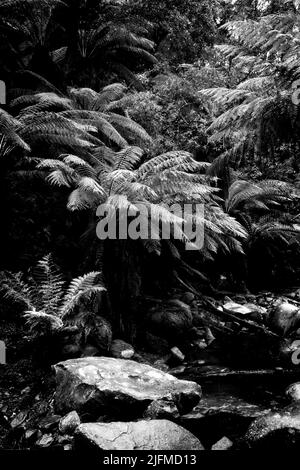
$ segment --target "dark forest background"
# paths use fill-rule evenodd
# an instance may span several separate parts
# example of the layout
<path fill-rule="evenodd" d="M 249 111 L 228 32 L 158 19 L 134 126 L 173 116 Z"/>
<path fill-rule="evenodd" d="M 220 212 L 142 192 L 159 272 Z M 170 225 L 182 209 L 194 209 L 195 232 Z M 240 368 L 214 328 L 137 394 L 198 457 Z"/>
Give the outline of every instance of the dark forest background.
<path fill-rule="evenodd" d="M 299 78 L 299 3 L 291 1 L 151 0 L 104 1 L 98 0 L 2 0 L 0 4 L 0 77 L 7 85 L 7 104 L 0 109 L 1 221 L 2 240 L 0 251 L 4 289 L 14 300 L 24 304 L 38 323 L 36 312 L 46 313 L 57 317 L 72 315 L 83 306 L 91 313 L 101 311 L 103 317 L 128 339 L 134 337 L 145 320 L 146 297 L 164 298 L 177 288 L 214 295 L 221 291 L 254 292 L 297 285 L 299 281 L 300 240 L 299 231 Z M 161 207 L 163 203 L 200 203 L 205 205 L 204 248 L 198 252 L 184 250 L 185 240 L 100 241 L 96 236 L 96 209 L 101 202 L 109 209 L 129 209 L 138 200 L 153 208 L 156 220 L 176 226 L 179 222 Z M 60 275 L 74 286 L 63 309 L 61 303 L 65 293 Z M 40 261 L 39 267 L 47 277 L 33 281 L 35 265 Z M 42 286 L 45 303 L 26 283 Z"/>

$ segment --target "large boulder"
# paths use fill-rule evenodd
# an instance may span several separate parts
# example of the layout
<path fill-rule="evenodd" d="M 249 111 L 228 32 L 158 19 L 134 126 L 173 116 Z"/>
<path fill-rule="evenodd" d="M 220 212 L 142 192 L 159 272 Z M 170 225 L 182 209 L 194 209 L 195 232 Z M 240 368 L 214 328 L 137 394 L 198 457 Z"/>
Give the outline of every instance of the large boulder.
<path fill-rule="evenodd" d="M 176 299 L 165 302 L 154 307 L 148 313 L 146 321 L 152 333 L 168 340 L 171 344 L 175 344 L 190 334 L 193 326 L 193 316 L 189 305 Z"/>
<path fill-rule="evenodd" d="M 294 305 L 287 302 L 281 302 L 274 308 L 270 315 L 269 320 L 270 326 L 278 333 L 284 336 L 288 334 L 295 327 L 300 324 L 300 311 L 298 307 Z"/>
<path fill-rule="evenodd" d="M 298 448 L 300 443 L 300 406 L 299 405 L 292 405 L 278 412 L 272 412 L 254 421 L 250 426 L 244 438 L 244 442 L 248 448 L 257 449 L 261 448 L 273 450 L 292 448 Z"/>
<path fill-rule="evenodd" d="M 166 400 L 175 404 L 180 414 L 188 412 L 198 403 L 201 397 L 201 387 L 196 383 L 175 378 L 171 375 L 145 364 L 141 364 L 134 361 L 104 357 L 87 357 L 83 358 L 71 359 L 54 365 L 56 375 L 57 387 L 55 395 L 55 407 L 62 414 L 75 410 L 89 418 L 98 418 L 104 415 L 115 420 L 137 419 L 142 416 L 151 403 L 160 400 Z"/>
<path fill-rule="evenodd" d="M 300 400 L 300 382 L 295 382 L 297 383 L 292 384 L 286 389 L 285 394 L 288 399 L 293 402 L 299 402 Z"/>
<path fill-rule="evenodd" d="M 195 436 L 180 426 L 168 420 L 144 420 L 136 422 L 91 423 L 82 424 L 77 428 L 75 436 L 76 448 L 89 448 L 103 450 L 194 450 L 204 450 L 203 446 Z"/>

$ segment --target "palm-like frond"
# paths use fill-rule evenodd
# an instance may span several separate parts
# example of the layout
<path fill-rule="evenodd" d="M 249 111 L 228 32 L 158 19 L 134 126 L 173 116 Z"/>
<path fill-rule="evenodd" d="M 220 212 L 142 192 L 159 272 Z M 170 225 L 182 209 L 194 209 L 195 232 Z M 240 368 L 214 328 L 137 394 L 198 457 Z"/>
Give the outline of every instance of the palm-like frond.
<path fill-rule="evenodd" d="M 103 21 L 103 17 L 97 18 L 89 24 L 79 21 L 79 26 L 77 31 L 72 30 L 73 36 L 65 53 L 57 55 L 58 59 L 67 62 L 71 78 L 77 72 L 77 81 L 83 74 L 82 66 L 89 71 L 89 81 L 95 88 L 103 71 L 112 70 L 120 77 L 130 83 L 137 80 L 135 76 L 132 72 L 132 68 L 138 63 L 152 64 L 158 62 L 153 54 L 154 50 L 154 43 L 142 34 L 145 32 L 141 32 L 134 31 L 130 24 L 125 25 L 119 22 L 107 21 Z"/>
<path fill-rule="evenodd" d="M 121 83 L 114 83 L 103 88 L 101 93 L 99 93 L 97 99 L 93 102 L 92 106 L 95 111 L 99 111 L 102 112 L 106 111 L 110 103 L 123 97 L 127 89 L 127 87 Z"/>
<path fill-rule="evenodd" d="M 98 93 L 88 88 L 78 89 L 72 88 L 67 98 L 52 92 L 45 92 L 20 97 L 12 101 L 12 108 L 19 110 L 18 118 L 15 122 L 16 131 L 20 137 L 33 146 L 39 145 L 43 143 L 53 145 L 63 153 L 66 149 L 79 157 L 84 156 L 93 149 L 102 148 L 106 146 L 120 149 L 128 147 L 127 138 L 133 143 L 150 142 L 150 137 L 142 127 L 127 117 L 106 110 L 110 101 L 123 95 L 126 88 L 120 84 L 112 84 Z"/>
<path fill-rule="evenodd" d="M 227 212 L 234 214 L 241 210 L 245 211 L 253 209 L 261 209 L 265 211 L 269 211 L 271 207 L 276 205 L 280 206 L 285 202 L 292 200 L 294 191 L 290 185 L 281 181 L 267 180 L 260 182 L 254 184 L 248 181 L 241 180 L 237 180 L 230 186 L 227 200 L 225 201 L 225 205 Z"/>
<path fill-rule="evenodd" d="M 106 153 L 107 159 L 100 159 L 101 153 L 93 163 L 89 163 L 89 176 L 83 176 L 85 166 L 82 159 L 77 160 L 72 157 L 60 158 L 57 165 L 51 160 L 46 161 L 54 171 L 63 172 L 62 162 L 70 166 L 77 175 L 72 178 L 75 188 L 69 196 L 68 208 L 72 210 L 90 209 L 95 211 L 99 203 L 109 217 L 114 217 L 118 211 L 132 213 L 143 219 L 145 224 L 150 222 L 153 231 L 157 226 L 155 243 L 162 237 L 161 229 L 168 226 L 172 226 L 170 234 L 185 243 L 189 242 L 183 230 L 183 223 L 202 225 L 205 230 L 206 250 L 216 254 L 221 245 L 227 246 L 227 240 L 231 247 L 241 249 L 238 240 L 245 237 L 245 232 L 238 222 L 228 215 L 216 203 L 210 204 L 218 189 L 211 185 L 211 178 L 204 173 L 209 164 L 195 161 L 188 152 L 171 152 L 154 158 L 139 166 L 142 155 L 141 149 L 134 147 L 128 147 L 116 153 L 112 151 Z M 192 205 L 198 204 L 207 204 L 207 215 L 203 218 L 190 214 L 181 215 L 173 212 L 172 205 L 177 204 L 177 209 L 187 204 Z M 146 211 L 140 211 L 140 203 Z M 158 251 L 158 243 L 156 243 L 154 251 Z M 78 169 L 83 169 L 80 176 Z M 58 184 L 62 183 L 59 176 Z"/>
<path fill-rule="evenodd" d="M 230 43 L 218 46 L 218 50 L 224 56 L 225 60 L 230 60 L 243 79 L 233 88 L 218 88 L 202 90 L 202 94 L 209 98 L 214 103 L 215 115 L 212 125 L 208 129 L 211 134 L 211 141 L 225 146 L 229 159 L 237 165 L 243 163 L 245 158 L 260 161 L 274 156 L 274 150 L 284 143 L 293 145 L 298 139 L 299 111 L 297 103 L 293 98 L 294 89 L 291 84 L 300 77 L 300 71 L 298 58 L 300 53 L 299 19 L 293 12 L 264 16 L 257 21 L 252 20 L 242 21 L 232 21 L 224 25 L 222 29 L 227 31 Z"/>
<path fill-rule="evenodd" d="M 30 151 L 30 147 L 20 135 L 19 130 L 20 122 L 4 110 L 0 109 L 0 128 L 1 154 L 4 155 L 12 151 L 13 149 L 18 147 L 26 151 Z"/>

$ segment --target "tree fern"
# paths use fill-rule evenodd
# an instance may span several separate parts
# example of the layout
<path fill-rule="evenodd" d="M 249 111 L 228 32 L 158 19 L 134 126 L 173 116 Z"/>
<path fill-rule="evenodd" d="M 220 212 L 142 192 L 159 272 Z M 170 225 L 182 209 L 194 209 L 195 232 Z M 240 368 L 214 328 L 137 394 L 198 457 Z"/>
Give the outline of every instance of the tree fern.
<path fill-rule="evenodd" d="M 0 108 L 0 140 L 1 144 L 0 148 L 1 150 L 1 154 L 4 156 L 12 151 L 17 148 L 21 148 L 23 150 L 28 152 L 30 151 L 30 147 L 20 135 L 19 129 L 20 123 L 17 119 L 13 118 L 10 114 Z"/>
<path fill-rule="evenodd" d="M 202 90 L 202 94 L 214 102 L 216 117 L 209 129 L 212 142 L 223 145 L 231 161 L 239 165 L 253 158 L 260 164 L 263 159 L 274 159 L 274 153 L 282 144 L 293 145 L 299 145 L 297 128 L 299 119 L 298 104 L 292 99 L 293 92 L 292 83 L 300 77 L 299 63 L 298 59 L 300 51 L 299 18 L 294 12 L 289 11 L 285 13 L 266 15 L 257 20 L 238 20 L 227 23 L 221 27 L 227 33 L 230 44 L 221 45 L 217 47 L 225 60 L 232 64 L 239 79 L 232 87 Z"/>
<path fill-rule="evenodd" d="M 74 189 L 69 196 L 68 208 L 72 210 L 83 210 L 88 209 L 95 212 L 100 203 L 113 218 L 117 211 L 133 211 L 136 215 L 140 214 L 146 224 L 150 216 L 152 226 L 157 227 L 171 224 L 172 228 L 171 233 L 184 244 L 189 242 L 183 231 L 184 219 L 170 211 L 165 205 L 171 206 L 176 203 L 183 208 L 185 204 L 206 204 L 206 213 L 204 220 L 197 219 L 196 215 L 186 216 L 185 222 L 191 224 L 201 224 L 205 230 L 205 252 L 216 252 L 228 239 L 231 247 L 235 244 L 230 239 L 246 237 L 245 232 L 238 222 L 225 213 L 218 204 L 217 189 L 212 183 L 214 179 L 205 174 L 208 164 L 195 161 L 189 153 L 177 151 L 155 157 L 143 164 L 139 165 L 142 155 L 141 149 L 128 147 L 118 152 L 110 151 L 110 160 L 89 162 L 87 166 L 81 163 L 80 165 L 73 164 L 72 158 L 67 161 L 63 156 L 58 161 L 64 160 L 64 164 L 69 164 L 71 171 L 74 172 L 72 185 Z M 53 160 L 45 160 L 44 166 L 63 173 L 63 169 L 57 170 L 60 164 L 56 165 Z M 59 175 L 56 182 L 52 177 L 51 182 L 60 185 L 64 182 L 65 177 Z M 146 214 L 140 213 L 139 204 L 143 204 L 147 210 Z M 145 247 L 151 248 L 151 244 L 142 243 Z M 157 233 L 158 239 L 162 236 L 159 229 Z M 154 251 L 158 252 L 157 243 Z M 65 186 L 70 185 L 67 179 Z"/>
<path fill-rule="evenodd" d="M 128 146 L 128 138 L 131 143 L 150 142 L 150 138 L 144 129 L 129 118 L 106 110 L 110 101 L 121 94 L 125 93 L 126 89 L 119 84 L 115 84 L 105 88 L 99 93 L 87 88 L 83 89 L 76 89 L 72 88 L 69 92 L 69 96 L 63 97 L 52 92 L 48 93 L 44 92 L 20 97 L 12 101 L 11 108 L 19 110 L 18 119 L 15 123 L 16 133 L 33 147 L 43 144 L 53 145 L 57 149 L 66 150 L 73 154 L 76 153 L 78 157 L 83 156 L 97 148 L 108 148 L 121 149 Z"/>
<path fill-rule="evenodd" d="M 240 211 L 247 211 L 247 209 L 269 211 L 272 206 L 281 205 L 285 202 L 291 202 L 296 196 L 294 189 L 288 184 L 281 181 L 265 180 L 254 184 L 248 181 L 238 180 L 230 185 L 228 198 L 225 202 L 226 210 L 230 213 L 234 214 Z"/>
<path fill-rule="evenodd" d="M 112 71 L 119 77 L 126 80 L 130 84 L 133 82 L 138 82 L 133 72 L 136 65 L 142 63 L 146 66 L 158 62 L 153 54 L 154 50 L 154 44 L 145 35 L 146 31 L 137 31 L 124 17 L 122 22 L 118 21 L 114 22 L 105 17 L 105 9 L 106 5 L 101 4 L 101 10 L 98 12 L 94 7 L 93 16 L 87 23 L 86 19 L 79 14 L 77 21 L 77 28 L 73 28 L 69 30 L 69 39 L 66 50 L 63 54 L 56 54 L 61 65 L 66 64 L 68 68 L 68 78 L 72 80 L 76 76 L 76 82 L 92 84 L 90 85 L 97 87 L 104 73 L 108 71 Z M 88 80 L 86 80 L 86 74 L 88 74 Z"/>

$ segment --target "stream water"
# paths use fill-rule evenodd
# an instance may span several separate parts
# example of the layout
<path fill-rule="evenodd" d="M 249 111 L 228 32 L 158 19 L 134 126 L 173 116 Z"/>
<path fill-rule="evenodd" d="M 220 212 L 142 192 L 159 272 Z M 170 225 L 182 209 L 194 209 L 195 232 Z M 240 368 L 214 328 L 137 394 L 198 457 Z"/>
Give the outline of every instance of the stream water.
<path fill-rule="evenodd" d="M 295 370 L 274 369 L 258 370 L 237 370 L 213 366 L 188 367 L 183 371 L 174 374 L 179 378 L 196 381 L 201 385 L 203 393 L 202 399 L 196 409 L 185 418 L 182 424 L 199 437 L 205 447 L 209 448 L 216 442 L 225 436 L 234 442 L 240 439 L 245 433 L 253 420 L 275 410 L 280 410 L 289 403 L 284 392 L 290 384 L 300 380 L 300 372 Z"/>

